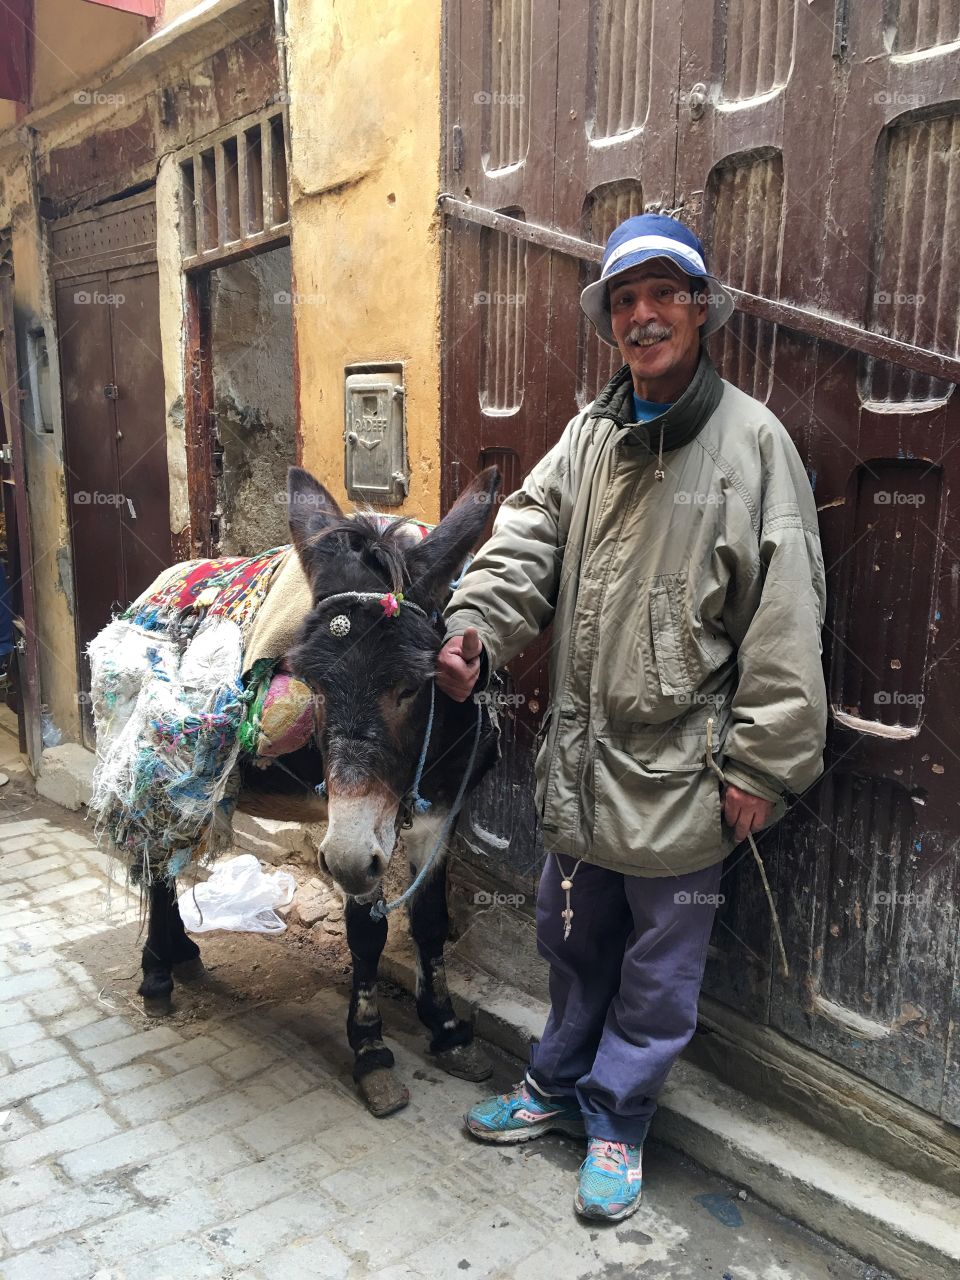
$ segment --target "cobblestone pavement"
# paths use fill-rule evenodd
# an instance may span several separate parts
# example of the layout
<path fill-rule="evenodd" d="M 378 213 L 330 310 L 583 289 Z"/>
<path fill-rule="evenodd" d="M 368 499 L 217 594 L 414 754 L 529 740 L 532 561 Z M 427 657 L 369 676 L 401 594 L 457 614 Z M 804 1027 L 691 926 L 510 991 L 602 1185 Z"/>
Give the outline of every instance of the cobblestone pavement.
<path fill-rule="evenodd" d="M 408 1110 L 386 1120 L 373 1120 L 354 1097 L 345 1042 L 345 952 L 335 967 L 286 942 L 248 936 L 201 940 L 211 972 L 207 994 L 177 993 L 178 1012 L 166 1022 L 148 1021 L 136 1007 L 138 903 L 109 880 L 111 866 L 73 816 L 24 795 L 0 802 L 0 1235 L 3 1280 L 190 1280 L 206 1276 L 276 1280 L 504 1278 L 666 1277 L 670 1280 L 849 1280 L 879 1275 L 667 1150 L 648 1144 L 644 1206 L 620 1227 L 583 1227 L 570 1205 L 581 1152 L 573 1141 L 552 1138 L 525 1148 L 485 1148 L 463 1134 L 460 1115 L 485 1089 L 444 1076 L 430 1061 L 408 999 L 384 1001 L 388 1034 L 414 1098 Z M 501 1060 L 493 1083 L 506 1088 L 518 1064 Z"/>

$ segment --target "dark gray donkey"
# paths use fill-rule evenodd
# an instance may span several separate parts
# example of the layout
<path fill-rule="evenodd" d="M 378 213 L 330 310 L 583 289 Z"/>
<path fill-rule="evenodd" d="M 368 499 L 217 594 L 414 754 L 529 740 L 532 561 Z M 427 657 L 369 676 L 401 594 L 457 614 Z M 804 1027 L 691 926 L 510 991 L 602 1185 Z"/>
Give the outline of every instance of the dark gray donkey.
<path fill-rule="evenodd" d="M 393 1075 L 394 1056 L 384 1043 L 377 999 L 377 970 L 387 935 L 382 883 L 400 833 L 416 886 L 409 899 L 411 930 L 418 954 L 417 1010 L 430 1035 L 430 1048 L 443 1070 L 474 1081 L 487 1078 L 491 1067 L 473 1039 L 472 1025 L 457 1018 L 446 987 L 443 952 L 448 930 L 444 852 L 461 803 L 497 759 L 496 730 L 480 700 L 453 701 L 435 687 L 436 660 L 443 640 L 442 610 L 453 579 L 485 525 L 500 478 L 495 467 L 481 473 L 435 529 L 415 543 L 402 521 L 385 528 L 359 514 L 346 517 L 328 491 L 304 470 L 292 468 L 289 475 L 290 529 L 314 600 L 297 643 L 286 656 L 287 669 L 314 690 L 318 709 L 314 742 L 263 770 L 244 761 L 240 809 L 294 819 L 316 817 L 317 791 L 326 798 L 327 829 L 319 862 L 345 894 L 347 939 L 353 962 L 353 986 L 347 1021 L 348 1038 L 355 1055 L 354 1076 L 372 1113 L 383 1116 L 407 1104 L 408 1091 Z M 203 972 L 198 948 L 183 930 L 173 884 L 158 878 L 150 887 L 149 920 L 140 993 L 151 1013 L 168 1012 L 173 979 Z"/>

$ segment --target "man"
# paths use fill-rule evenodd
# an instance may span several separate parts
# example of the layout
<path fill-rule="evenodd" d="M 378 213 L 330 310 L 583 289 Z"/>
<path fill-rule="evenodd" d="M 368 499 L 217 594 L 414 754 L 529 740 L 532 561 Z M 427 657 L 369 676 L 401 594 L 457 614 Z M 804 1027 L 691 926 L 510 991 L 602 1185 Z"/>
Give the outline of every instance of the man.
<path fill-rule="evenodd" d="M 501 507 L 491 535 L 445 609 L 447 633 L 438 671 L 439 687 L 461 701 L 552 622 L 551 702 L 536 763 L 538 809 L 548 852 L 537 900 L 537 946 L 549 963 L 551 1011 L 524 1080 L 513 1092 L 478 1103 L 465 1118 L 471 1134 L 490 1142 L 521 1142 L 557 1129 L 589 1139 L 574 1205 L 583 1216 L 618 1221 L 640 1204 L 642 1147 L 665 1075 L 692 1034 L 724 857 L 739 841 L 781 815 L 787 795 L 805 790 L 821 773 L 826 701 L 820 660 L 824 578 L 814 501 L 805 471 L 785 429 L 765 407 L 719 378 L 701 342 L 733 312 L 732 298 L 707 271 L 699 238 L 671 217 L 647 215 L 628 219 L 609 237 L 600 280 L 584 289 L 580 304 L 604 340 L 618 347 L 626 363 L 590 406 L 572 419 L 560 439 Z"/>

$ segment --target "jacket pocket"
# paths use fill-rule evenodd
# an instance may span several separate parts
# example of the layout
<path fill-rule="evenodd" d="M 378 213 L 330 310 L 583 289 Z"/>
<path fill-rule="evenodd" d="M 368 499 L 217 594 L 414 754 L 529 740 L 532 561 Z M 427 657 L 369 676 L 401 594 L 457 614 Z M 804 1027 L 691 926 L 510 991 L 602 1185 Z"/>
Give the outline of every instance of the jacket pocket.
<path fill-rule="evenodd" d="M 701 733 L 679 734 L 650 726 L 634 732 L 601 735 L 596 739 L 593 771 L 594 811 L 594 853 L 600 859 L 625 864 L 652 874 L 669 874 L 702 864 L 714 852 L 718 861 L 724 854 L 719 780 L 705 764 L 706 741 Z"/>
<path fill-rule="evenodd" d="M 657 676 L 661 693 L 668 698 L 682 698 L 695 692 L 707 677 L 720 667 L 733 654 L 733 646 L 725 636 L 708 636 L 701 622 L 687 602 L 686 574 L 659 575 L 652 581 L 649 593 L 650 622 Z"/>

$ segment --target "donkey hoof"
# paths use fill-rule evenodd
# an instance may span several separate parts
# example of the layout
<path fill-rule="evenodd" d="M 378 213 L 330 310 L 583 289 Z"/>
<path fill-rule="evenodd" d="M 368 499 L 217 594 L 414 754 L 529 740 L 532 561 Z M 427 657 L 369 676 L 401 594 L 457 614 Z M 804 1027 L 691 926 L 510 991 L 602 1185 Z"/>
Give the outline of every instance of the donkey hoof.
<path fill-rule="evenodd" d="M 449 1074 L 470 1081 L 478 1082 L 489 1078 L 493 1070 L 492 1064 L 485 1053 L 476 1042 L 467 1043 L 434 1053 L 434 1058 L 440 1068 Z"/>
<path fill-rule="evenodd" d="M 357 1082 L 361 1094 L 370 1113 L 377 1118 L 385 1117 L 405 1107 L 410 1101 L 409 1091 L 397 1077 L 392 1069 L 380 1067 L 370 1071 Z"/>
<path fill-rule="evenodd" d="M 172 975 L 179 982 L 193 982 L 201 979 L 206 975 L 206 970 L 200 955 L 172 965 Z"/>
<path fill-rule="evenodd" d="M 143 996 L 143 1008 L 146 1015 L 153 1018 L 159 1018 L 169 1016 L 172 1011 L 172 1001 L 169 993 Z"/>

